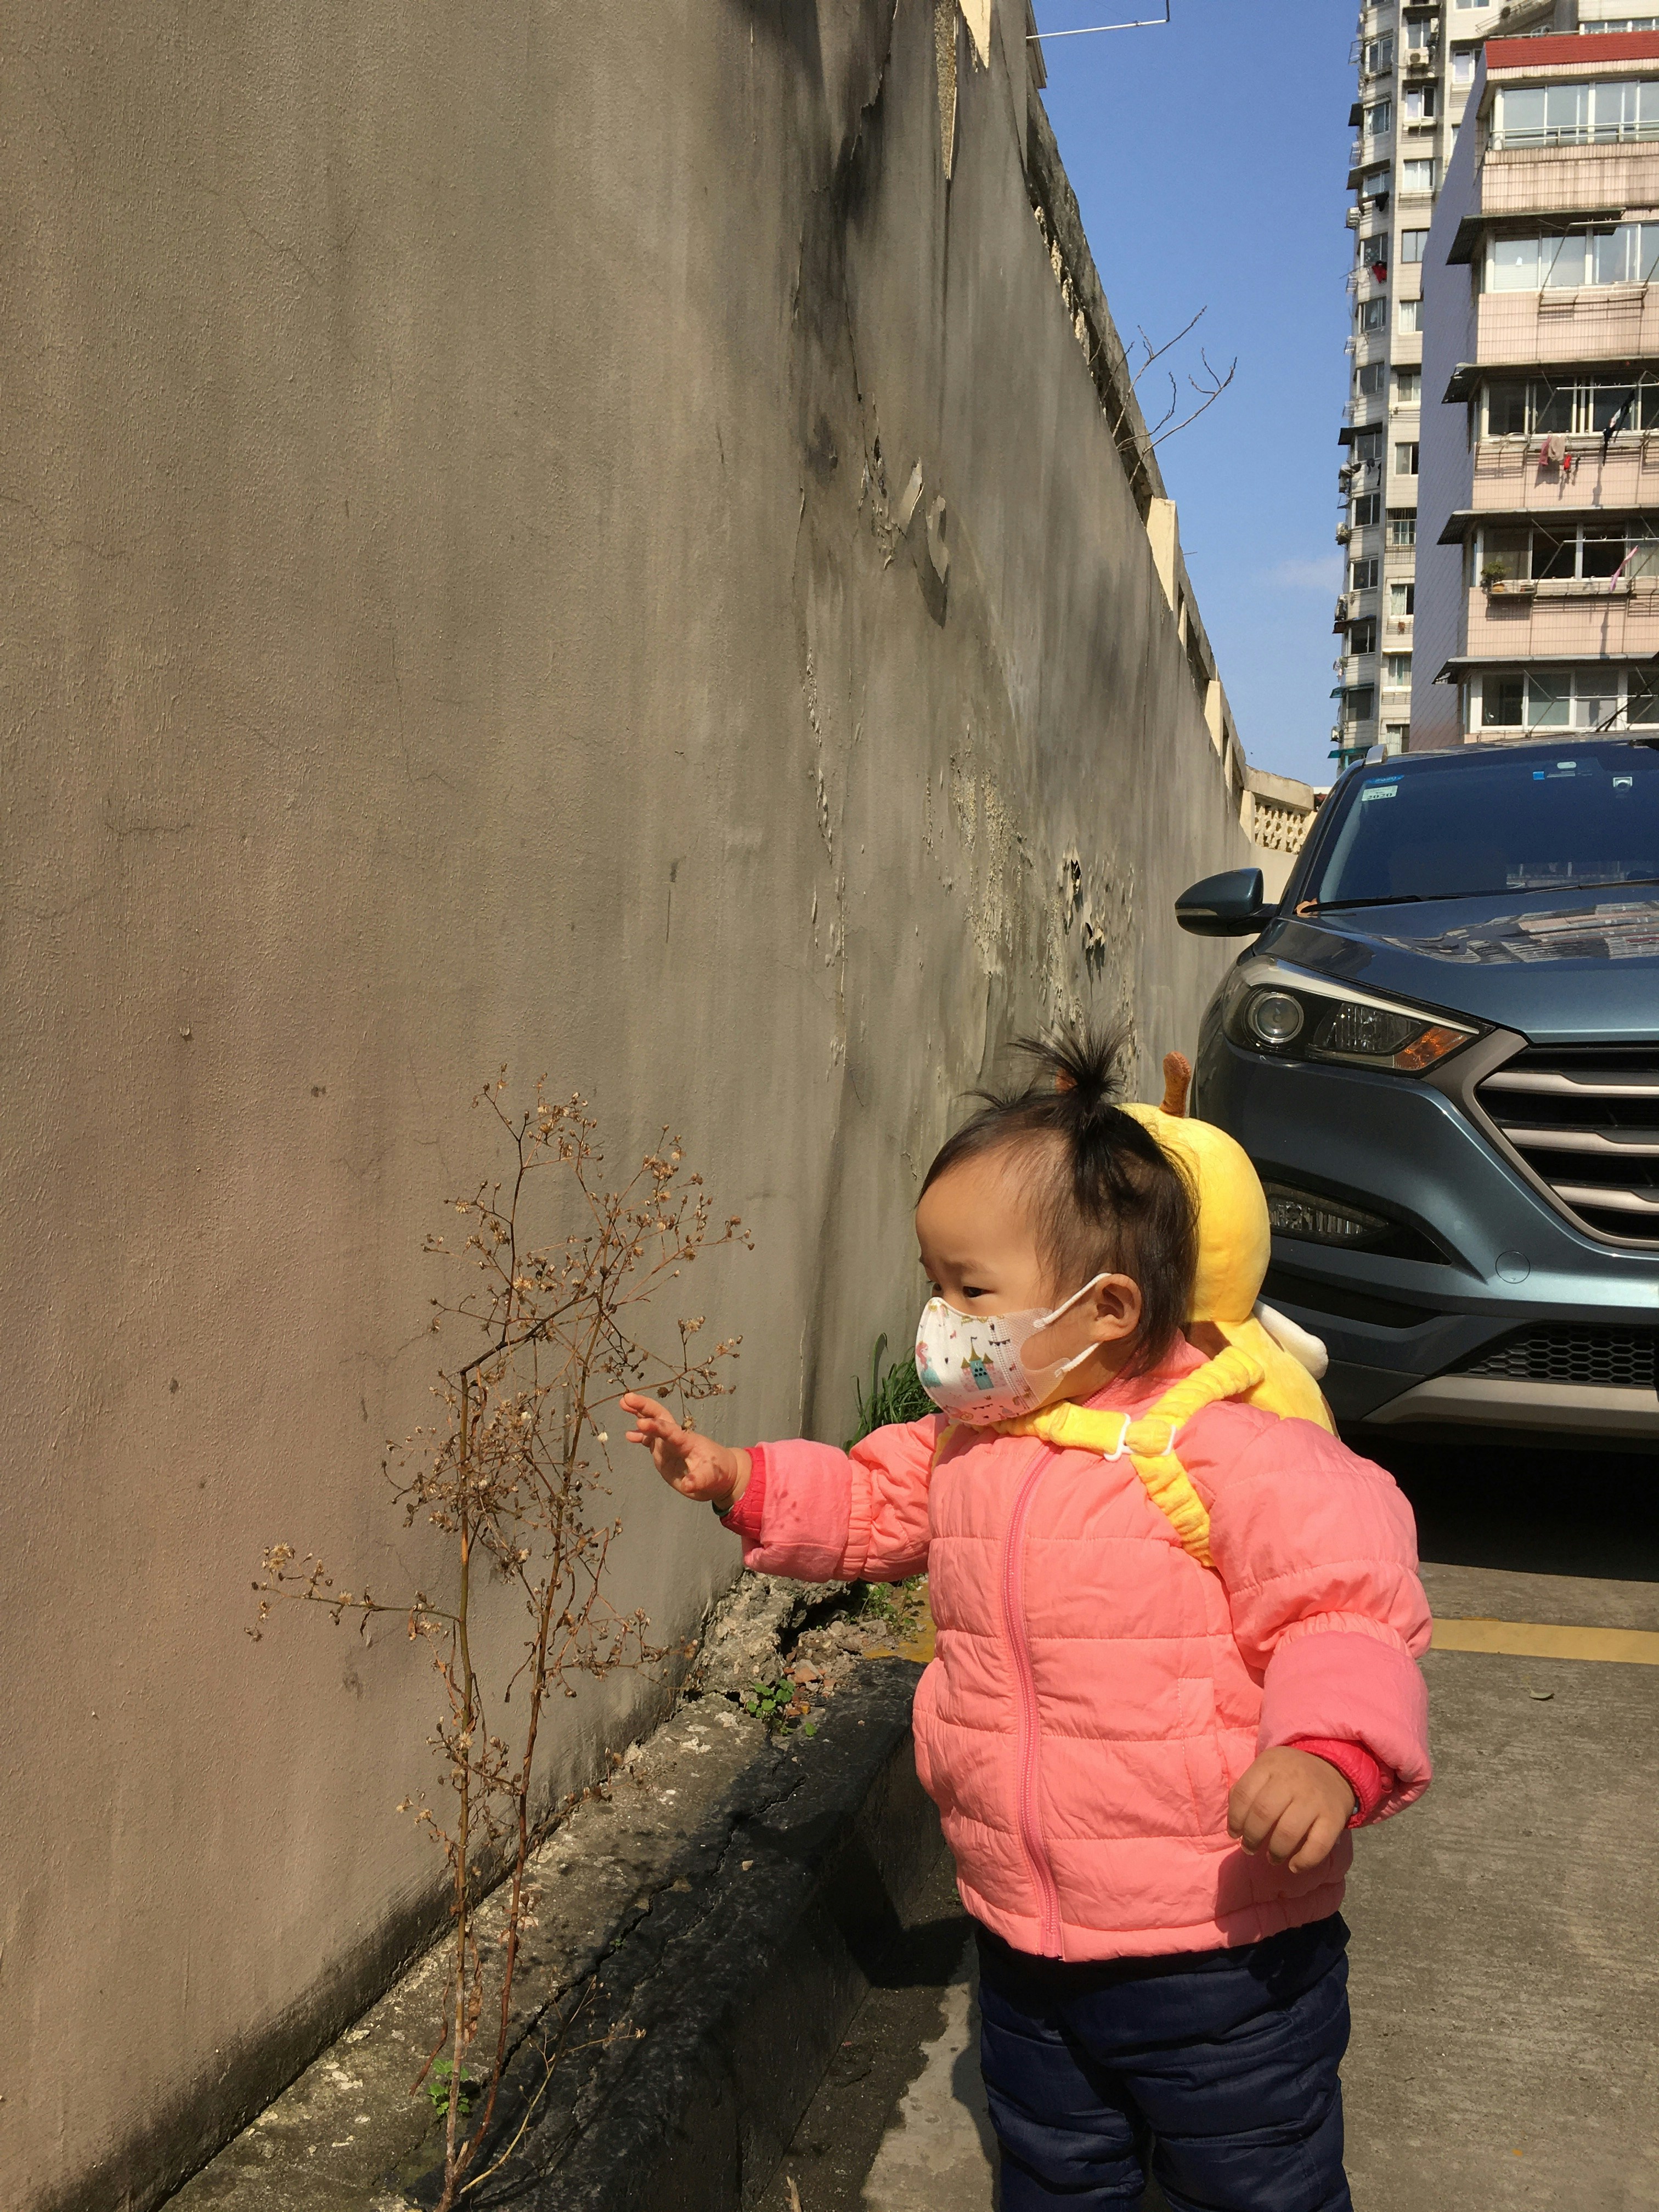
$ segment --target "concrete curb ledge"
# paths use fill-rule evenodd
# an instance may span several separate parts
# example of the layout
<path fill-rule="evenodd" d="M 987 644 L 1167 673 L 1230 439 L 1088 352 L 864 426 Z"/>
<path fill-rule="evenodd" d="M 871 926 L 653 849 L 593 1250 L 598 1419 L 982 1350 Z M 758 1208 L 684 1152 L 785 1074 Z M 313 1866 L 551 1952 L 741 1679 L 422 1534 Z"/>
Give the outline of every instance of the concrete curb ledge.
<path fill-rule="evenodd" d="M 919 1667 L 896 1658 L 866 1663 L 833 1700 L 814 1739 L 790 1738 L 749 1782 L 747 1802 L 726 1808 L 708 1836 L 686 1838 L 686 1861 L 699 1875 L 661 1889 L 612 1948 L 566 2034 L 565 2054 L 553 2073 L 532 2044 L 519 2051 L 498 2102 L 498 2145 L 517 2147 L 466 2203 L 567 2212 L 737 2212 L 760 2197 L 869 1985 L 870 1973 L 944 1850 L 935 1811 L 915 1779 L 908 1720 Z M 416 2204 L 434 2205 L 441 2191 L 431 2175 L 408 2193 Z"/>

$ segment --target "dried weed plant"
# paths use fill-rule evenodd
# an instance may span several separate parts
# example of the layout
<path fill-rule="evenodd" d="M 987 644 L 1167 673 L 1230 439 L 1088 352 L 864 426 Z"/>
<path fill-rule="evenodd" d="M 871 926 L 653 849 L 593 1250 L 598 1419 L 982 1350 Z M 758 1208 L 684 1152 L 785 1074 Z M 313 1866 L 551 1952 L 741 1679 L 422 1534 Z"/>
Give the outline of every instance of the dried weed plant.
<path fill-rule="evenodd" d="M 433 1332 L 458 1328 L 484 1348 L 438 1376 L 439 1419 L 389 1449 L 383 1468 L 407 1526 L 423 1519 L 447 1539 L 453 1591 L 446 1601 L 419 1589 L 404 1601 L 337 1587 L 322 1561 L 281 1543 L 266 1551 L 258 1592 L 260 1624 L 283 1599 L 325 1607 L 334 1620 L 396 1613 L 430 1654 L 444 1696 L 432 1743 L 448 1795 L 443 1820 L 422 1795 L 403 1804 L 432 1833 L 448 1862 L 452 1930 L 441 2031 L 410 2093 L 417 2093 L 435 2063 L 446 2085 L 443 2212 L 494 2172 L 518 2143 L 530 2113 L 491 2163 L 465 2181 L 488 2135 L 509 2048 L 510 2003 L 522 1936 L 538 1923 L 528 1863 L 540 1834 L 534 1784 L 536 1751 L 549 1698 L 577 1696 L 577 1680 L 656 1660 L 643 1613 L 618 1613 L 605 1595 L 607 1562 L 622 1522 L 593 1516 L 609 1455 L 605 1413 L 626 1389 L 678 1401 L 689 1425 L 694 1403 L 725 1393 L 719 1370 L 738 1352 L 735 1337 L 700 1350 L 703 1316 L 678 1318 L 678 1352 L 661 1356 L 641 1340 L 642 1310 L 704 1251 L 750 1239 L 735 1216 L 715 1227 L 701 1176 L 686 1171 L 679 1143 L 668 1138 L 619 1187 L 607 1188 L 595 1121 L 580 1096 L 555 1104 L 538 1083 L 532 1107 L 508 1109 L 505 1072 L 473 1103 L 492 1111 L 512 1157 L 509 1173 L 453 1203 L 465 1225 L 463 1243 L 430 1237 L 423 1249 L 476 1276 L 454 1302 L 434 1298 Z M 502 1929 L 501 1985 L 490 2069 L 468 2104 L 464 2064 L 483 2027 L 484 1966 L 477 1930 L 478 1905 L 503 1875 L 511 1887 Z M 491 1583 L 516 1597 L 527 1620 L 523 1657 L 498 1692 L 485 1686 L 474 1657 L 475 1606 Z M 558 1176 L 580 1225 L 562 1240 L 531 1243 L 541 1178 Z M 523 1719 L 515 1743 L 503 1711 L 517 1694 Z"/>

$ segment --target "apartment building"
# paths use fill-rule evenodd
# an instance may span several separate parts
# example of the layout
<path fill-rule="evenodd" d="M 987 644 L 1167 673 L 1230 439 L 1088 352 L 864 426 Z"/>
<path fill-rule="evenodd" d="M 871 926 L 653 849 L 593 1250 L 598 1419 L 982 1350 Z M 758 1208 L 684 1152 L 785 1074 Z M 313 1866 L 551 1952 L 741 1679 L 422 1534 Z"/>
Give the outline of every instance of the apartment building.
<path fill-rule="evenodd" d="M 1349 397 L 1339 436 L 1345 453 L 1338 482 L 1343 513 L 1336 532 L 1346 564 L 1334 627 L 1342 644 L 1336 663 L 1332 757 L 1344 764 L 1378 742 L 1398 752 L 1408 744 L 1414 654 L 1422 335 L 1422 269 L 1433 212 L 1487 36 L 1555 27 L 1568 10 L 1577 18 L 1594 0 L 1510 0 L 1507 6 L 1458 0 L 1384 0 L 1361 9 L 1352 56 L 1358 71 L 1346 221 L 1353 237 Z"/>
<path fill-rule="evenodd" d="M 1583 20 L 1576 34 L 1490 40 L 1471 89 L 1468 119 L 1431 226 L 1425 268 L 1425 382 L 1410 742 L 1413 750 L 1559 730 L 1659 728 L 1659 15 Z"/>

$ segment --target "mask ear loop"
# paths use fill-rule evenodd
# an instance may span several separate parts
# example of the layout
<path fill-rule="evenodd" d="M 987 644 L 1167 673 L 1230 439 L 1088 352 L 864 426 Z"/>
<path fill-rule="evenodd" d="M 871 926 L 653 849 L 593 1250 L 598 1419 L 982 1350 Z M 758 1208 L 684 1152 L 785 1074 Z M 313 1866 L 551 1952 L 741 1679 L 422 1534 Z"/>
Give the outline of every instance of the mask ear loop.
<path fill-rule="evenodd" d="M 1109 1277 L 1109 1270 L 1102 1270 L 1074 1292 L 1041 1318 L 1032 1334 L 1040 1334 L 1052 1325 L 1091 1291 Z"/>
<path fill-rule="evenodd" d="M 1107 1279 L 1109 1270 L 1102 1270 L 1060 1304 L 1042 1317 L 1031 1332 L 1034 1336 L 1042 1334 L 1098 1284 Z M 1092 1343 L 1072 1358 L 1050 1370 L 1054 1382 L 1057 1382 L 1085 1364 L 1097 1348 Z M 1023 1352 L 1019 1357 L 1023 1366 L 1024 1363 Z"/>

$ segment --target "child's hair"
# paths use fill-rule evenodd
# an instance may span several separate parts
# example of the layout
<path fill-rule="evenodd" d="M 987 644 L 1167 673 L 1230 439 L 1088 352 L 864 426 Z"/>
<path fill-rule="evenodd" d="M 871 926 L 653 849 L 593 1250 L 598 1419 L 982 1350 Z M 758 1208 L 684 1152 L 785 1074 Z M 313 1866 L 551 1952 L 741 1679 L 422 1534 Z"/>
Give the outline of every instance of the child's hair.
<path fill-rule="evenodd" d="M 1180 1170 L 1145 1126 L 1116 1105 L 1115 1072 L 1125 1043 L 1124 1032 L 1066 1029 L 1047 1039 L 1021 1038 L 1011 1048 L 1036 1063 L 1033 1079 L 1021 1091 L 975 1091 L 983 1106 L 941 1148 L 926 1174 L 923 1193 L 946 1170 L 965 1160 L 998 1150 L 1029 1155 L 1028 1185 L 1037 1240 L 1057 1297 L 1074 1291 L 1102 1272 L 1124 1273 L 1138 1283 L 1143 1314 L 1128 1371 L 1156 1365 L 1177 1335 L 1190 1304 L 1197 1253 L 1193 1198 Z"/>

